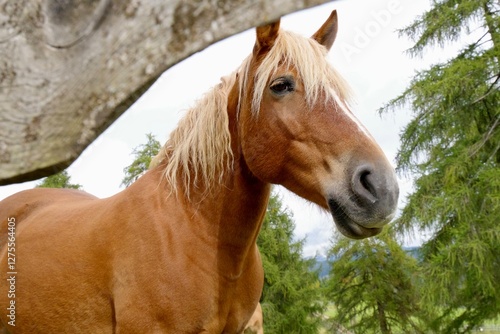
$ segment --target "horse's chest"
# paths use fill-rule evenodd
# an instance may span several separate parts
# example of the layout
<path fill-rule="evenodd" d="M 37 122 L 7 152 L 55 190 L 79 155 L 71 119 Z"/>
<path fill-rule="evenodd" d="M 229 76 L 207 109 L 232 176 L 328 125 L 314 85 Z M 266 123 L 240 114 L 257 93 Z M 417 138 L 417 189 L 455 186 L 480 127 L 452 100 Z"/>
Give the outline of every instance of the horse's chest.
<path fill-rule="evenodd" d="M 190 290 L 189 302 L 186 305 L 186 312 L 190 312 L 190 317 L 196 325 L 201 327 L 201 332 L 212 333 L 240 333 L 243 329 L 251 316 L 260 296 L 259 282 L 250 282 L 246 280 L 227 282 L 225 279 L 219 278 L 216 284 L 200 285 L 197 283 L 191 283 L 197 288 Z M 207 287 L 211 285 L 212 289 Z"/>
<path fill-rule="evenodd" d="M 135 318 L 134 306 L 140 309 L 142 328 L 149 328 L 159 326 L 164 332 L 179 333 L 240 333 L 251 316 L 261 294 L 262 282 L 261 269 L 251 266 L 239 277 L 230 279 L 209 270 L 204 266 L 184 258 L 179 264 L 171 260 L 168 266 L 158 266 L 163 270 L 150 268 L 143 271 L 125 271 L 134 275 L 126 281 L 139 283 L 135 288 L 125 283 L 116 297 L 116 302 L 123 302 L 123 307 L 117 307 L 117 317 L 123 319 Z"/>

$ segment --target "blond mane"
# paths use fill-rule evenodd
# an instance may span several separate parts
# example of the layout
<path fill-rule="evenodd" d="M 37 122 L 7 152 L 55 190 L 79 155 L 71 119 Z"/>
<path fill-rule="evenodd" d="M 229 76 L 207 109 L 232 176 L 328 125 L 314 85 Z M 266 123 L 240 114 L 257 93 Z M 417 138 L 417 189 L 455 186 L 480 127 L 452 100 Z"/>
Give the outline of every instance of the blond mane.
<path fill-rule="evenodd" d="M 252 60 L 251 54 L 243 63 L 238 70 L 226 77 L 199 100 L 197 104 L 187 112 L 158 154 L 151 162 L 150 168 L 155 167 L 167 158 L 164 174 L 175 194 L 181 182 L 188 197 L 190 186 L 197 186 L 201 183 L 206 189 L 222 180 L 225 172 L 231 170 L 233 158 L 227 109 L 228 95 L 234 85 L 238 79 L 240 102 L 246 90 L 250 65 Z M 296 68 L 305 88 L 305 99 L 310 107 L 319 99 L 320 95 L 326 97 L 326 104 L 331 98 L 347 105 L 350 97 L 350 90 L 348 85 L 338 72 L 326 61 L 327 49 L 311 39 L 303 37 L 294 33 L 281 30 L 272 48 L 257 69 L 254 81 L 254 91 L 252 99 L 252 113 L 258 115 L 264 91 L 268 84 L 269 79 L 282 65 Z"/>
<path fill-rule="evenodd" d="M 149 169 L 154 168 L 166 158 L 168 159 L 165 169 L 164 174 L 172 189 L 176 194 L 180 179 L 183 181 L 185 191 L 188 196 L 190 185 L 197 185 L 200 181 L 208 186 L 222 180 L 225 171 L 230 170 L 232 162 L 231 139 L 229 129 L 229 119 L 227 111 L 227 103 L 229 93 L 236 80 L 236 72 L 223 78 L 221 82 L 204 95 L 197 103 L 180 121 L 176 129 L 171 133 L 170 137 L 158 154 L 152 159 Z"/>

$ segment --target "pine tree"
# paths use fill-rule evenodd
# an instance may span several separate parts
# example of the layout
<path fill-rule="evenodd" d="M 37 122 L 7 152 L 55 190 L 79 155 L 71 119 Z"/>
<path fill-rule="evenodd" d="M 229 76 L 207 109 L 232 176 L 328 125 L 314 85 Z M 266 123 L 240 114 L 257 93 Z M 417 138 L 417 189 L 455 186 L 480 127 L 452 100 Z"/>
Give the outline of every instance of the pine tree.
<path fill-rule="evenodd" d="M 161 143 L 150 133 L 146 134 L 147 140 L 147 144 L 142 144 L 135 148 L 132 153 L 135 157 L 134 161 L 128 166 L 124 168 L 124 177 L 121 183 L 121 185 L 128 187 L 135 181 L 146 171 L 147 171 L 152 158 L 157 155 L 161 147 Z"/>
<path fill-rule="evenodd" d="M 346 328 L 357 333 L 423 333 L 426 326 L 427 316 L 421 308 L 421 301 L 419 297 L 419 286 L 421 282 L 417 268 L 417 260 L 405 252 L 386 229 L 380 236 L 362 240 L 353 240 L 341 237 L 334 244 L 329 253 L 331 261 L 331 272 L 325 284 L 326 293 L 336 308 L 336 312 L 332 320 L 332 331 L 336 332 L 340 328 Z"/>
<path fill-rule="evenodd" d="M 79 184 L 72 184 L 70 181 L 70 177 L 67 171 L 65 170 L 55 174 L 42 179 L 43 180 L 34 187 L 39 188 L 61 188 L 76 189 L 80 189 L 83 187 Z"/>
<path fill-rule="evenodd" d="M 314 263 L 314 259 L 302 259 L 302 253 L 303 241 L 293 241 L 293 232 L 295 225 L 292 219 L 292 215 L 284 209 L 278 196 L 273 194 L 270 199 L 265 218 L 257 242 L 262 258 L 265 275 L 264 287 L 261 302 L 263 310 L 265 333 L 272 334 L 297 333 L 295 334 L 317 333 L 321 324 L 321 315 L 324 311 L 324 306 L 318 273 L 310 270 Z"/>
<path fill-rule="evenodd" d="M 408 233 L 415 227 L 423 231 L 433 231 L 432 237 L 423 246 L 423 270 L 427 279 L 424 297 L 440 307 L 441 314 L 433 323 L 436 331 L 450 333 L 467 333 L 487 319 L 497 317 L 500 313 L 500 94 L 500 3 L 496 0 L 433 0 L 431 9 L 400 33 L 414 39 L 415 45 L 409 51 L 410 55 L 419 56 L 430 46 L 446 47 L 449 43 L 459 41 L 463 35 L 480 28 L 482 37 L 461 49 L 457 56 L 418 73 L 403 94 L 390 102 L 381 111 L 395 110 L 409 105 L 413 113 L 413 119 L 402 132 L 400 149 L 397 157 L 399 171 L 412 173 L 416 180 L 414 192 L 410 196 L 398 222 L 403 232 Z"/>

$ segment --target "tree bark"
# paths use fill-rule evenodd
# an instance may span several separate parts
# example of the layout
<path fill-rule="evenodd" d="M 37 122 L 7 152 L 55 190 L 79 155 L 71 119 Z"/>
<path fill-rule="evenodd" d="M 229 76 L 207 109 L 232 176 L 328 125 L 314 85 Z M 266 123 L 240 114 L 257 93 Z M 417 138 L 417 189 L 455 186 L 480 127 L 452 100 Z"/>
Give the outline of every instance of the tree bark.
<path fill-rule="evenodd" d="M 384 306 L 379 300 L 377 303 L 377 318 L 379 323 L 380 329 L 382 334 L 391 334 L 391 331 L 388 325 Z"/>
<path fill-rule="evenodd" d="M 65 168 L 78 157 L 81 152 L 140 96 L 165 70 L 192 54 L 221 39 L 294 11 L 326 2 L 325 0 L 270 1 L 264 0 L 84 0 L 0 0 L 0 185 L 31 180 L 52 174 Z"/>

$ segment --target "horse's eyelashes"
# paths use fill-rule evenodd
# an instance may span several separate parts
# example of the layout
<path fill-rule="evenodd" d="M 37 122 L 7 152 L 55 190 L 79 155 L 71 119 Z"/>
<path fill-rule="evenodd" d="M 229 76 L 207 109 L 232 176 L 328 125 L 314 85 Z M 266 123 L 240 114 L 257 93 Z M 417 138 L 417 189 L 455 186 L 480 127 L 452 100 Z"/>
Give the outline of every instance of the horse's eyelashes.
<path fill-rule="evenodd" d="M 270 88 L 272 92 L 276 95 L 281 96 L 293 91 L 295 87 L 295 83 L 293 79 L 289 77 L 281 77 L 277 79 L 276 79 L 271 83 Z"/>

